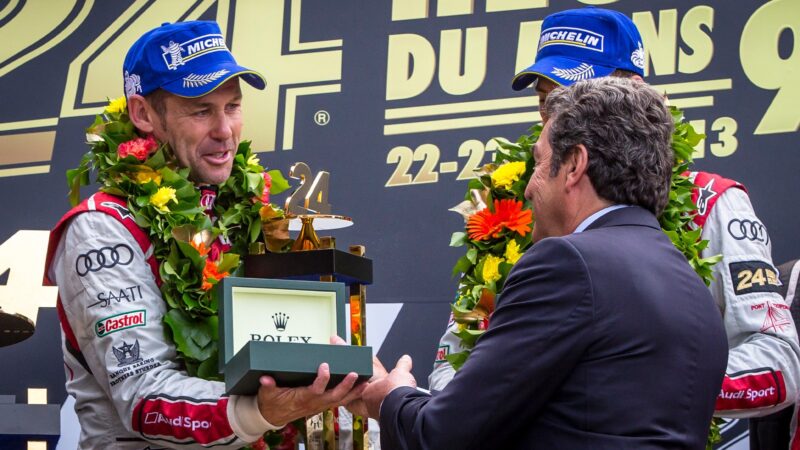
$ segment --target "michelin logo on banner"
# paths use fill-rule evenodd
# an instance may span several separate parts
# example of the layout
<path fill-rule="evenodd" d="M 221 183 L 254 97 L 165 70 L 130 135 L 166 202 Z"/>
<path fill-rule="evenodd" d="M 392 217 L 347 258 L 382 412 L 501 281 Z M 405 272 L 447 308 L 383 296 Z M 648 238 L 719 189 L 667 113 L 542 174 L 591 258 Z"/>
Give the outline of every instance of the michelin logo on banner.
<path fill-rule="evenodd" d="M 568 27 L 553 27 L 542 31 L 539 43 L 539 49 L 543 48 L 550 45 L 567 45 L 576 46 L 600 52 L 603 52 L 604 46 L 604 36 L 598 33 L 583 29 Z"/>

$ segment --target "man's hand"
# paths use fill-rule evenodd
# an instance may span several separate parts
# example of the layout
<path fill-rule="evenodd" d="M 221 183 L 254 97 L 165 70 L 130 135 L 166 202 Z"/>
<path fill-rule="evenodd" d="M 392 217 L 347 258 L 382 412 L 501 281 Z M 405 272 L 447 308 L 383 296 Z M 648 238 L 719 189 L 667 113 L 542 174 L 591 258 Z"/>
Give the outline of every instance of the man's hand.
<path fill-rule="evenodd" d="M 355 386 L 358 377 L 356 373 L 351 372 L 336 386 L 329 390 L 325 389 L 330 379 L 330 370 L 327 363 L 322 363 L 318 369 L 317 376 L 312 385 L 306 387 L 292 388 L 285 388 L 277 387 L 274 378 L 265 375 L 260 378 L 261 386 L 258 393 L 258 407 L 263 417 L 272 425 L 281 426 L 293 420 L 319 413 L 325 410 L 352 402 L 360 397 L 366 387 L 366 383 Z"/>
<path fill-rule="evenodd" d="M 362 398 L 366 406 L 369 417 L 375 419 L 379 419 L 380 408 L 384 398 L 395 388 L 403 386 L 417 387 L 416 381 L 410 372 L 412 368 L 412 362 L 411 357 L 407 355 L 403 355 L 398 361 L 395 368 L 386 376 L 375 381 L 371 381 L 364 392 Z"/>
<path fill-rule="evenodd" d="M 366 404 L 361 396 L 355 400 L 345 405 L 348 410 L 354 415 L 357 416 L 368 417 L 368 412 Z M 387 377 L 388 373 L 380 361 L 373 355 L 373 376 L 370 378 L 369 383 L 375 382 Z"/>
<path fill-rule="evenodd" d="M 355 416 L 360 416 L 367 417 L 367 410 L 364 402 L 360 396 L 344 406 Z M 370 383 L 386 377 L 388 373 L 380 361 L 373 355 L 373 375 L 369 381 Z M 346 341 L 338 336 L 330 336 L 330 343 L 333 345 L 347 345 Z"/>

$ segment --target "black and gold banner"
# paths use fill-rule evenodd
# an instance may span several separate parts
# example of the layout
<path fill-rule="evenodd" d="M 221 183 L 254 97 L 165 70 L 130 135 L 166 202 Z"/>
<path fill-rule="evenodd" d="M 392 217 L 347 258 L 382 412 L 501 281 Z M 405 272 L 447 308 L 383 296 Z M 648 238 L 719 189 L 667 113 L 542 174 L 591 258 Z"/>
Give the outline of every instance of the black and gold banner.
<path fill-rule="evenodd" d="M 25 403 L 27 388 L 48 388 L 47 403 L 64 403 L 63 374 L 54 309 L 56 290 L 40 286 L 48 231 L 68 208 L 65 175 L 86 150 L 84 131 L 107 100 L 123 94 L 121 66 L 126 50 L 142 33 L 165 22 L 200 19 L 218 21 L 238 62 L 263 72 L 269 84 L 265 92 L 244 87 L 245 138 L 261 153 L 262 164 L 285 171 L 296 161 L 306 161 L 313 170 L 331 172 L 329 201 L 335 213 L 353 217 L 356 226 L 334 234 L 340 244 L 364 244 L 375 263 L 375 284 L 369 288 L 369 303 L 388 305 L 375 326 L 382 340 L 381 357 L 389 362 L 405 352 L 414 356 L 416 378 L 424 382 L 435 356 L 437 340 L 444 329 L 456 282 L 449 276 L 460 251 L 448 247 L 450 233 L 463 227 L 461 216 L 446 210 L 460 202 L 473 169 L 491 159 L 496 136 L 513 140 L 540 118 L 538 101 L 532 91 L 511 91 L 512 76 L 533 61 L 543 18 L 558 10 L 593 5 L 617 9 L 631 16 L 643 35 L 648 82 L 664 91 L 707 138 L 695 148 L 696 167 L 735 179 L 746 185 L 756 211 L 769 231 L 775 264 L 800 256 L 800 216 L 794 213 L 800 178 L 796 175 L 800 160 L 800 3 L 796 0 L 651 0 L 366 0 L 0 0 L 0 211 L 0 308 L 38 318 L 36 336 L 15 346 L 0 349 L 0 357 L 16 374 L 0 376 L 0 394 L 16 395 L 17 403 Z M 725 431 L 730 445 L 741 437 L 739 431 Z"/>

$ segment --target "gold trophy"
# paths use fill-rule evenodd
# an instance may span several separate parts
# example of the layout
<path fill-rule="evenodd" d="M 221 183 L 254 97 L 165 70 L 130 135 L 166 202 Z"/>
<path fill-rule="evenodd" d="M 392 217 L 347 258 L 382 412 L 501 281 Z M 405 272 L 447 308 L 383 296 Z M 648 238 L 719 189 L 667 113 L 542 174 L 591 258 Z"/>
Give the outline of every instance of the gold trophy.
<path fill-rule="evenodd" d="M 286 249 L 290 243 L 289 232 L 294 231 L 298 233 L 287 253 L 279 254 L 250 255 L 244 264 L 246 277 L 314 279 L 325 282 L 345 282 L 349 290 L 351 341 L 353 346 L 364 346 L 366 341 L 365 316 L 366 285 L 372 282 L 372 270 L 371 261 L 364 257 L 365 249 L 362 245 L 349 246 L 349 253 L 337 250 L 333 236 L 318 236 L 316 232 L 349 227 L 354 223 L 351 218 L 331 213 L 331 205 L 327 202 L 330 173 L 321 170 L 314 177 L 307 163 L 297 162 L 290 168 L 289 177 L 300 180 L 300 185 L 287 199 L 284 206 L 285 216 L 262 221 L 266 249 L 272 252 Z M 337 411 L 330 410 L 305 419 L 306 433 L 304 437 L 306 448 L 312 450 L 338 450 L 338 428 L 333 424 L 338 418 Z M 358 450 L 368 450 L 367 417 L 353 417 L 353 449 Z M 281 263 L 269 260 L 283 255 Z"/>

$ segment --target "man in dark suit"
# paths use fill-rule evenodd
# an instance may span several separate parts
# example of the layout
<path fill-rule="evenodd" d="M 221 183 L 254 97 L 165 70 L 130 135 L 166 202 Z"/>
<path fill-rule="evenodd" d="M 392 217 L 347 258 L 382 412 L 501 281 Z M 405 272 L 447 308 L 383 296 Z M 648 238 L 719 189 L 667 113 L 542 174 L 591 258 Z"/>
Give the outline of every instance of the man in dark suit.
<path fill-rule="evenodd" d="M 363 396 L 369 415 L 380 420 L 383 449 L 703 449 L 726 364 L 727 345 L 721 317 L 706 287 L 659 227 L 656 217 L 667 203 L 673 155 L 670 146 L 673 124 L 660 94 L 641 83 L 615 78 L 585 80 L 551 93 L 544 107 L 550 118 L 532 152 L 537 165 L 525 191 L 535 210 L 534 246 L 514 265 L 485 335 L 479 339 L 468 361 L 444 390 L 432 396 L 415 388 L 410 358 L 404 356 L 388 376 L 370 383 Z"/>

